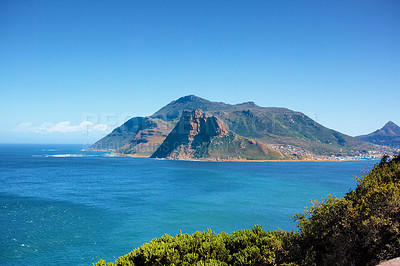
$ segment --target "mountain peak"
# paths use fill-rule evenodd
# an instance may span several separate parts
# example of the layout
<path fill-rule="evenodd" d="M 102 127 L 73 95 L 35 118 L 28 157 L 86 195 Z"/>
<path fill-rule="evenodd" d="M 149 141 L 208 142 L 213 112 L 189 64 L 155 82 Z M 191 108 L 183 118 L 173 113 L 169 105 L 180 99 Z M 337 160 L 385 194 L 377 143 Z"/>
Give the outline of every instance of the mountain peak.
<path fill-rule="evenodd" d="M 394 123 L 395 122 L 389 121 L 384 125 L 383 129 L 384 128 L 391 127 L 400 127 Z"/>
<path fill-rule="evenodd" d="M 200 109 L 204 111 L 213 110 L 217 110 L 226 108 L 227 104 L 217 102 L 213 102 L 197 96 L 193 95 L 187 95 L 169 103 L 169 104 L 165 106 L 152 115 L 153 118 L 159 118 L 168 121 L 179 119 L 181 115 L 183 110 L 191 110 Z"/>
<path fill-rule="evenodd" d="M 369 142 L 375 144 L 394 147 L 400 147 L 400 127 L 393 122 L 389 120 L 382 128 L 375 131 L 369 134 L 356 137 L 361 140 Z"/>
<path fill-rule="evenodd" d="M 257 105 L 252 101 L 247 101 L 249 102 L 245 102 L 238 104 L 237 105 L 237 106 L 241 106 L 252 107 L 257 107 Z"/>
<path fill-rule="evenodd" d="M 386 133 L 387 135 L 392 136 L 400 136 L 400 127 L 393 122 L 391 121 L 390 121 L 386 123 L 382 129 L 379 130 L 382 131 Z"/>
<path fill-rule="evenodd" d="M 207 102 L 209 101 L 205 99 L 197 96 L 195 95 L 186 95 L 188 96 L 184 96 L 180 98 L 175 101 L 171 102 L 174 103 L 180 103 L 197 102 Z"/>

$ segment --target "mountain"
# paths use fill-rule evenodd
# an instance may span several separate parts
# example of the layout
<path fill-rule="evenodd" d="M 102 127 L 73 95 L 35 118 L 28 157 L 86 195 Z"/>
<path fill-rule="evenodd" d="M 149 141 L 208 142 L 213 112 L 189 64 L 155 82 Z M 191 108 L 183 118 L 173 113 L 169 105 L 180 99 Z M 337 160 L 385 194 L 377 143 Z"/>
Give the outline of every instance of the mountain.
<path fill-rule="evenodd" d="M 388 121 L 382 128 L 375 131 L 369 134 L 365 135 L 357 136 L 356 138 L 360 140 L 379 145 L 400 148 L 400 127 L 391 121 Z"/>
<path fill-rule="evenodd" d="M 91 146 L 89 149 L 94 150 L 116 150 L 128 143 L 136 136 L 142 125 L 145 117 L 134 117 L 125 122 L 124 124 L 116 128 L 109 134 L 104 137 Z"/>
<path fill-rule="evenodd" d="M 283 159 L 286 157 L 283 154 L 265 145 L 244 137 L 238 135 L 231 131 L 227 130 L 223 122 L 216 117 L 205 114 L 201 110 L 197 109 L 193 111 L 183 111 L 181 118 L 175 127 L 151 157 L 156 158 L 181 159 L 200 159 L 223 160 L 241 160 L 239 159 L 254 160 Z"/>
<path fill-rule="evenodd" d="M 240 142 L 245 143 L 244 139 L 250 139 L 263 147 L 259 149 L 276 148 L 286 156 L 305 157 L 316 155 L 354 155 L 374 149 L 373 145 L 333 130 L 324 127 L 302 113 L 283 108 L 273 107 L 261 107 L 252 102 L 247 102 L 233 105 L 220 102 L 214 102 L 192 95 L 188 95 L 171 102 L 149 117 L 134 117 L 94 144 L 90 149 L 112 150 L 118 153 L 140 156 L 152 156 L 180 121 L 184 111 L 200 110 L 208 117 L 215 117 L 220 124 L 224 126 L 228 133 L 223 136 L 213 136 L 208 145 L 212 145 L 218 138 L 222 141 L 228 141 L 229 137 Z M 221 158 L 225 156 L 215 154 L 215 158 Z M 230 151 L 239 151 L 229 147 Z M 178 155 L 171 154 L 171 158 Z M 180 157 L 184 157 L 183 152 Z"/>
<path fill-rule="evenodd" d="M 109 134 L 95 143 L 88 149 L 93 150 L 103 150 L 118 151 L 119 153 L 140 155 L 145 156 L 150 156 L 157 149 L 157 145 L 161 144 L 170 131 L 173 129 L 181 116 L 184 110 L 192 110 L 199 109 L 203 111 L 216 110 L 228 110 L 232 109 L 232 105 L 219 102 L 212 102 L 194 95 L 189 95 L 180 98 L 168 104 L 149 117 L 133 117 L 120 126 L 115 129 Z M 153 131 L 153 140 L 157 137 L 163 139 L 160 141 L 152 141 L 146 138 L 147 147 L 146 149 L 138 151 L 140 147 L 136 147 L 138 141 L 143 141 L 140 137 L 142 134 L 142 130 L 146 130 L 146 125 L 142 123 L 147 119 L 157 119 L 157 121 L 163 121 L 167 123 L 166 128 L 161 129 L 159 133 Z"/>

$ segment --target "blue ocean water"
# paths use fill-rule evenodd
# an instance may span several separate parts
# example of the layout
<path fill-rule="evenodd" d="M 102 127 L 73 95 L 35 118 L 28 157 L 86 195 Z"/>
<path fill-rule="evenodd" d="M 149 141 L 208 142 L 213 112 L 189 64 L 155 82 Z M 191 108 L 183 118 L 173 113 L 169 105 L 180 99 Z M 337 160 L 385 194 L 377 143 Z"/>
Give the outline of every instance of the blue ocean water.
<path fill-rule="evenodd" d="M 112 261 L 153 238 L 165 234 L 192 233 L 210 228 L 216 232 L 224 231 L 230 233 L 259 224 L 265 229 L 273 230 L 279 228 L 287 230 L 295 229 L 295 223 L 291 217 L 296 212 L 302 212 L 305 206 L 310 206 L 310 200 L 323 198 L 330 194 L 342 196 L 356 185 L 355 176 L 360 176 L 373 167 L 376 161 L 338 162 L 216 162 L 174 161 L 124 157 L 107 157 L 105 152 L 85 152 L 82 145 L 22 145 L 0 144 L 0 265 L 88 265 L 101 259 Z"/>

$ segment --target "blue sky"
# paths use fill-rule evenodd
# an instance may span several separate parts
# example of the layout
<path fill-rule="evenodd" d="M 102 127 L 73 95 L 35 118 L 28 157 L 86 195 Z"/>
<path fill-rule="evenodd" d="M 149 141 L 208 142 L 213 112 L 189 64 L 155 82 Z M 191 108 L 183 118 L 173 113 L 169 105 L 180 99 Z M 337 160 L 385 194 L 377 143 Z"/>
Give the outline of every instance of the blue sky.
<path fill-rule="evenodd" d="M 150 115 L 169 102 L 185 95 L 194 94 L 210 100 L 234 104 L 251 100 L 262 106 L 277 106 L 303 112 L 325 126 L 353 136 L 372 132 L 391 120 L 400 126 L 399 98 L 400 91 L 400 1 L 347 1 L 343 0 L 325 1 L 124 1 L 14 1 L 2 0 L 0 6 L 0 142 L 61 143 L 92 143 L 129 117 Z"/>

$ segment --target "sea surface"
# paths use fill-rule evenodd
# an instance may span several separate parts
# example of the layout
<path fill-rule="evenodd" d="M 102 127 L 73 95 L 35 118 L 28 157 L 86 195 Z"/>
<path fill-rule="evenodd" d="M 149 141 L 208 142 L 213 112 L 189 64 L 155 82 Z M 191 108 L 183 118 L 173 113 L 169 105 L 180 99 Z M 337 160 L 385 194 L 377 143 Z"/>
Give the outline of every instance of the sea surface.
<path fill-rule="evenodd" d="M 119 157 L 108 157 L 106 152 L 85 152 L 82 145 L 54 145 L 0 144 L 0 265 L 90 265 L 100 259 L 112 261 L 155 237 L 159 237 L 165 234 L 192 233 L 210 228 L 217 233 L 223 231 L 230 233 L 242 229 L 250 229 L 257 223 L 267 230 L 280 228 L 286 230 L 297 229 L 292 217 L 294 213 L 303 211 L 305 206 L 310 206 L 310 200 L 325 198 L 329 193 L 340 197 L 356 186 L 355 176 L 359 177 L 373 167 L 378 161 L 334 162 L 214 162 L 172 161 L 143 158 Z"/>

